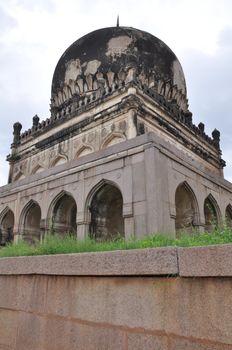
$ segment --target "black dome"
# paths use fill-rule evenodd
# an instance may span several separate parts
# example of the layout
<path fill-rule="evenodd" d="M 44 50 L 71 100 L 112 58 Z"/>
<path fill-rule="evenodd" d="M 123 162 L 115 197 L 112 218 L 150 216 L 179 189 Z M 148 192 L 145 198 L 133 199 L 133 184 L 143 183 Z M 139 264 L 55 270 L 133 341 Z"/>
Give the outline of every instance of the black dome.
<path fill-rule="evenodd" d="M 54 73 L 52 84 L 52 94 L 55 94 L 71 81 L 75 81 L 78 77 L 90 74 L 94 75 L 98 72 L 105 74 L 110 70 L 115 73 L 118 73 L 122 67 L 135 67 L 138 75 L 143 73 L 148 77 L 151 73 L 157 80 L 161 79 L 170 82 L 171 86 L 175 86 L 186 97 L 186 87 L 184 75 L 182 68 L 177 58 L 171 49 L 159 39 L 149 33 L 136 29 L 128 27 L 110 27 L 94 31 L 84 36 L 73 43 L 64 53 L 59 60 Z"/>

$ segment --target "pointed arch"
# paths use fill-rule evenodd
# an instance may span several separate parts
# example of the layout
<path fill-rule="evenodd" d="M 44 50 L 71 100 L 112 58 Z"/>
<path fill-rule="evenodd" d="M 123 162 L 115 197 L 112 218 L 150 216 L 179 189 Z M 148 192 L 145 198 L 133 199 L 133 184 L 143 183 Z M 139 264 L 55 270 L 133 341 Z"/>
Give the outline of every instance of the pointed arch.
<path fill-rule="evenodd" d="M 91 190 L 87 198 L 86 205 L 86 215 L 88 216 L 90 224 L 89 227 L 90 236 L 95 239 L 100 241 L 109 240 L 120 235 L 120 236 L 124 236 L 124 230 L 123 207 L 123 197 L 121 192 L 118 186 L 114 183 L 106 180 L 102 180 Z"/>
<path fill-rule="evenodd" d="M 19 171 L 14 178 L 14 181 L 18 181 L 24 179 L 25 177 L 25 175 L 20 171 Z"/>
<path fill-rule="evenodd" d="M 32 200 L 30 200 L 24 207 L 20 216 L 20 228 L 22 235 L 23 239 L 29 243 L 33 243 L 39 240 L 40 240 L 40 231 L 41 213 L 41 209 L 39 205 L 36 201 Z"/>
<path fill-rule="evenodd" d="M 165 90 L 165 96 L 168 100 L 169 96 L 171 89 L 171 85 L 169 79 L 166 83 Z"/>
<path fill-rule="evenodd" d="M 111 185 L 115 187 L 122 193 L 122 191 L 120 187 L 116 182 L 106 179 L 101 179 L 99 182 L 92 187 L 87 196 L 85 204 L 85 212 L 87 212 L 90 204 L 92 200 L 94 195 L 102 186 L 107 185 L 105 184 Z M 88 214 L 85 218 L 88 220 Z"/>
<path fill-rule="evenodd" d="M 162 85 L 160 85 L 160 89 L 159 94 L 165 96 L 165 93 L 166 85 L 165 81 L 162 81 Z"/>
<path fill-rule="evenodd" d="M 7 205 L 0 213 L 0 225 L 4 217 L 8 211 L 12 211 L 13 212 L 11 208 Z"/>
<path fill-rule="evenodd" d="M 58 95 L 59 105 L 61 105 L 64 101 L 63 100 L 63 96 L 61 90 L 58 91 Z"/>
<path fill-rule="evenodd" d="M 2 212 L 0 215 L 0 245 L 5 245 L 5 244 L 10 242 L 13 241 L 14 235 L 14 226 L 15 220 L 13 211 L 7 206 Z"/>
<path fill-rule="evenodd" d="M 68 159 L 67 158 L 66 156 L 62 155 L 58 155 L 52 162 L 50 166 L 53 167 L 66 163 Z"/>
<path fill-rule="evenodd" d="M 231 204 L 228 204 L 225 211 L 225 222 L 228 227 L 232 228 L 232 208 Z"/>
<path fill-rule="evenodd" d="M 65 84 L 64 88 L 63 89 L 66 99 L 69 98 L 73 97 L 72 96 L 72 92 L 71 89 L 69 85 Z"/>
<path fill-rule="evenodd" d="M 219 207 L 216 200 L 215 199 L 212 194 L 209 194 L 206 198 L 204 202 L 204 206 L 205 226 L 205 230 L 209 232 L 213 231 L 219 224 L 221 217 L 221 215 Z"/>
<path fill-rule="evenodd" d="M 76 159 L 77 159 L 83 156 L 91 153 L 94 152 L 94 148 L 92 146 L 88 145 L 82 145 L 78 150 L 76 153 L 75 158 Z"/>
<path fill-rule="evenodd" d="M 62 96 L 63 102 L 65 102 L 67 98 L 66 94 L 63 88 L 62 92 Z"/>
<path fill-rule="evenodd" d="M 83 87 L 83 79 L 79 76 L 77 80 L 76 81 L 77 87 L 78 85 L 79 92 L 80 94 L 84 92 Z"/>
<path fill-rule="evenodd" d="M 103 149 L 121 142 L 126 141 L 126 136 L 121 133 L 113 133 L 109 135 L 104 139 L 104 140 L 101 147 Z"/>
<path fill-rule="evenodd" d="M 31 174 L 32 175 L 33 175 L 41 172 L 45 170 L 44 169 L 40 164 L 38 164 L 32 169 Z"/>
<path fill-rule="evenodd" d="M 175 220 L 176 233 L 183 231 L 191 233 L 195 227 L 199 224 L 199 208 L 197 200 L 194 192 L 188 183 L 185 181 L 180 183 L 177 188 L 175 194 L 176 219 Z"/>
<path fill-rule="evenodd" d="M 77 228 L 76 224 L 77 208 L 76 201 L 70 193 L 65 191 L 61 191 L 54 199 L 51 204 L 48 213 L 48 217 L 47 219 L 49 224 L 49 228 L 52 233 L 62 234 L 69 233 L 76 234 L 76 230 Z"/>
<path fill-rule="evenodd" d="M 53 94 L 52 97 L 53 95 L 54 104 L 55 106 L 59 106 L 59 100 L 57 94 Z"/>

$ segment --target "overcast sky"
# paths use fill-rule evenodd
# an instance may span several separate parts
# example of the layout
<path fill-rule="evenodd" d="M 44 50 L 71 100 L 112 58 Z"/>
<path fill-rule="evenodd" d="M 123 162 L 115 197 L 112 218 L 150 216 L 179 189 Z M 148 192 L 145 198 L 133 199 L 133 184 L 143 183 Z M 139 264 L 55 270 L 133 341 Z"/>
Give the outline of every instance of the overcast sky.
<path fill-rule="evenodd" d="M 6 155 L 10 153 L 10 145 L 12 141 L 12 126 L 14 122 L 19 121 L 23 124 L 23 130 L 32 126 L 32 118 L 36 113 L 42 118 L 49 117 L 50 90 L 53 73 L 58 59 L 69 45 L 83 35 L 96 29 L 116 25 L 116 16 L 120 14 L 120 25 L 133 27 L 147 31 L 163 40 L 175 53 L 181 62 L 186 78 L 190 110 L 193 114 L 194 123 L 204 122 L 206 126 L 206 131 L 209 135 L 215 127 L 221 131 L 221 145 L 223 156 L 227 163 L 224 176 L 232 182 L 232 67 L 232 0 L 95 0 L 0 0 L 0 185 L 7 183 L 8 164 L 5 160 Z"/>

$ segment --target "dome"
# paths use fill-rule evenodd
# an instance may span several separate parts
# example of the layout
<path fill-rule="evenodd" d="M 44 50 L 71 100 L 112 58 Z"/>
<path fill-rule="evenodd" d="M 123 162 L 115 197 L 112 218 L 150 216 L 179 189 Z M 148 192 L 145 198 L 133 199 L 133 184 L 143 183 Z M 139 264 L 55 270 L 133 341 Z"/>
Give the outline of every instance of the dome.
<path fill-rule="evenodd" d="M 94 85 L 94 81 L 101 78 L 110 80 L 109 76 L 109 72 L 120 77 L 130 68 L 134 68 L 134 77 L 144 83 L 149 87 L 152 87 L 162 94 L 171 99 L 186 101 L 186 86 L 184 74 L 181 66 L 177 58 L 171 49 L 164 43 L 154 36 L 146 32 L 136 29 L 128 27 L 110 27 L 94 31 L 84 36 L 73 43 L 64 53 L 61 57 L 55 69 L 52 82 L 52 101 L 62 91 L 64 91 L 63 103 L 74 94 L 78 95 L 97 89 L 97 84 Z M 168 90 L 163 87 L 163 83 L 168 84 Z M 182 109 L 187 109 L 186 104 Z M 56 106 L 60 103 L 56 102 Z M 182 104 L 177 102 L 179 106 Z"/>

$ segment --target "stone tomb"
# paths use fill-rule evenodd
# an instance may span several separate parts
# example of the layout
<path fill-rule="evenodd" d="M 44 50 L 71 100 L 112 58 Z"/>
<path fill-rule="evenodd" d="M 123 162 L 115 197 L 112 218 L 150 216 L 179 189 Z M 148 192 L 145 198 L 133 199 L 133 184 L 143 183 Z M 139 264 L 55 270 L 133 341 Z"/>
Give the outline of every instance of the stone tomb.
<path fill-rule="evenodd" d="M 52 81 L 50 118 L 42 120 L 35 114 L 31 129 L 22 132 L 22 125 L 18 122 L 14 124 L 11 154 L 6 158 L 9 162 L 9 184 L 0 188 L 0 222 L 1 244 L 22 238 L 30 242 L 42 239 L 45 233 L 75 234 L 81 239 L 89 235 L 97 240 L 111 239 L 119 235 L 127 237 L 134 235 L 138 237 L 156 232 L 166 233 L 174 237 L 184 231 L 191 233 L 196 229 L 209 231 L 226 221 L 230 226 L 232 221 L 232 185 L 223 178 L 224 161 L 221 157 L 220 142 L 220 132 L 214 129 L 211 137 L 204 132 L 204 124 L 194 125 L 188 105 L 184 73 L 176 56 L 162 41 L 150 34 L 133 28 L 117 26 L 94 31 L 74 42 L 63 54 L 57 64 Z"/>

